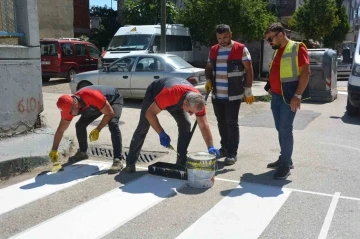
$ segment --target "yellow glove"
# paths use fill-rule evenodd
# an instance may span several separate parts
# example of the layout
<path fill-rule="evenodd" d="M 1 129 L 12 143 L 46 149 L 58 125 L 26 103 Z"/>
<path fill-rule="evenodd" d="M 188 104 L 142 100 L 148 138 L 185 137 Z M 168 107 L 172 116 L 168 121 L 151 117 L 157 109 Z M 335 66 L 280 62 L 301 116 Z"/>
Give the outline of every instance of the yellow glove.
<path fill-rule="evenodd" d="M 212 84 L 211 80 L 207 80 L 205 87 L 206 91 L 208 92 L 212 90 Z"/>
<path fill-rule="evenodd" d="M 96 128 L 92 130 L 89 135 L 89 138 L 91 142 L 94 141 L 98 140 L 100 131 Z"/>
<path fill-rule="evenodd" d="M 62 167 L 59 162 L 58 160 L 59 156 L 57 151 L 55 150 L 51 150 L 51 152 L 49 154 L 50 159 L 53 164 L 51 171 L 54 172 L 56 172 L 62 169 Z"/>
<path fill-rule="evenodd" d="M 245 98 L 245 102 L 248 104 L 252 104 L 255 100 L 254 96 L 252 94 L 251 88 L 245 87 L 244 86 L 245 91 L 244 92 L 245 97 L 243 98 Z"/>

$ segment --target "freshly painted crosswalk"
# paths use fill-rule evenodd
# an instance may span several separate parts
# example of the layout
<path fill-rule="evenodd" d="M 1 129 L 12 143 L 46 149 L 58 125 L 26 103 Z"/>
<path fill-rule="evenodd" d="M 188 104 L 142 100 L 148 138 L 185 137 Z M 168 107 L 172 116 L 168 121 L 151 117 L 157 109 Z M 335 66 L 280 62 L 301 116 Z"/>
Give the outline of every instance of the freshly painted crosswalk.
<path fill-rule="evenodd" d="M 27 239 L 58 238 L 102 238 L 111 235 L 116 235 L 108 238 L 159 238 L 159 236 L 152 236 L 144 231 L 144 236 L 134 237 L 132 233 L 123 235 L 120 229 L 125 227 L 137 217 L 147 217 L 146 222 L 151 226 L 153 215 L 161 214 L 165 210 L 177 210 L 182 204 L 173 199 L 187 186 L 186 181 L 144 174 L 144 175 L 130 182 L 98 195 L 75 206 L 55 214 L 38 223 L 33 224 L 26 228 L 19 228 L 10 232 L 5 236 L 0 229 L 0 238 L 23 238 Z M 290 197 L 295 193 L 300 193 L 299 190 L 276 187 L 244 182 L 237 184 L 230 180 L 222 180 L 223 183 L 234 183 L 229 192 L 221 196 L 200 215 L 193 218 L 188 225 L 181 214 L 170 214 L 175 220 L 174 228 L 160 228 L 145 227 L 154 230 L 162 230 L 175 231 L 176 227 L 183 228 L 170 236 L 160 238 L 194 239 L 243 238 L 247 239 L 258 238 L 271 238 L 263 234 L 271 227 L 275 217 L 286 204 Z M 110 167 L 110 162 L 91 160 L 86 160 L 79 163 L 65 167 L 65 171 L 55 174 L 48 173 L 7 187 L 0 190 L 0 228 L 4 228 L 9 224 L 4 220 L 18 220 L 11 217 L 11 213 L 19 208 L 24 208 L 30 203 L 39 200 L 63 190 L 70 190 L 77 183 L 91 188 L 85 181 Z M 332 198 L 331 203 L 326 206 L 328 213 L 321 216 L 315 238 L 327 238 L 331 229 L 333 218 L 336 217 L 338 203 L 341 198 L 339 193 L 332 194 L 313 194 L 319 197 Z M 199 209 L 208 202 L 201 194 L 196 197 L 182 195 L 184 206 L 188 203 L 199 205 Z M 289 216 L 292 220 L 305 220 L 299 215 Z M 291 238 L 301 238 L 301 232 L 308 229 L 299 227 L 299 234 Z M 45 206 L 39 213 L 44 214 L 48 210 Z M 140 225 L 136 225 L 137 230 L 146 230 Z M 164 209 L 160 206 L 165 202 L 169 202 Z M 171 219 L 165 217 L 161 218 L 165 221 Z M 207 190 L 215 190 L 213 187 Z M 154 212 L 153 208 L 158 208 Z M 353 238 L 358 238 L 355 234 Z"/>
<path fill-rule="evenodd" d="M 50 172 L 14 185 L 8 187 L 0 190 L 0 215 L 9 211 L 27 204 L 61 190 L 65 189 L 92 177 L 91 175 L 97 172 L 108 169 L 112 165 L 108 162 L 97 161 L 85 160 L 64 168 L 64 171 L 59 173 L 52 173 Z"/>

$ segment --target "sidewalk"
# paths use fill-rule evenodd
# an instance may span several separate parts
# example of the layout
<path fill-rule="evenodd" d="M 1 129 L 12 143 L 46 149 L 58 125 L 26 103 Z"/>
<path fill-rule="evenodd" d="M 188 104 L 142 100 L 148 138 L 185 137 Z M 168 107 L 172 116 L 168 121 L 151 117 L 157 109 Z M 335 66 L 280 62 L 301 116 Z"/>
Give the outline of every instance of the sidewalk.
<path fill-rule="evenodd" d="M 9 177 L 13 175 L 29 171 L 34 168 L 49 164 L 50 162 L 48 155 L 51 149 L 54 135 L 60 119 L 60 113 L 56 106 L 56 102 L 60 94 L 43 93 L 44 107 L 42 114 L 43 122 L 46 126 L 28 133 L 7 138 L 0 139 L 0 179 Z M 125 110 L 123 110 L 120 122 L 122 136 L 123 148 L 127 148 L 129 146 L 133 132 L 138 122 L 139 112 L 138 108 L 127 105 L 125 101 Z M 66 162 L 73 143 L 77 146 L 75 128 L 76 118 L 71 123 L 62 140 L 58 151 L 62 162 Z M 144 151 L 149 151 L 164 152 L 164 149 L 158 145 L 158 137 L 151 129 L 147 136 L 147 143 L 143 148 Z M 264 89 L 266 82 L 262 81 L 253 81 L 252 93 L 257 101 L 266 99 L 267 94 Z M 108 130 L 102 130 L 99 139 L 94 146 L 100 145 L 102 146 L 107 145 L 111 148 L 111 138 Z M 158 115 L 163 121 L 173 122 L 170 115 L 163 112 Z M 167 133 L 172 133 L 172 135 L 177 135 L 177 127 L 173 129 L 169 129 Z M 88 131 L 90 133 L 91 127 L 95 127 L 100 119 L 99 117 L 94 124 L 90 124 Z M 203 141 L 199 139 L 199 147 L 202 148 Z M 90 147 L 94 145 L 89 144 Z M 123 124 L 126 124 L 124 128 Z M 196 142 L 194 139 L 192 142 Z"/>

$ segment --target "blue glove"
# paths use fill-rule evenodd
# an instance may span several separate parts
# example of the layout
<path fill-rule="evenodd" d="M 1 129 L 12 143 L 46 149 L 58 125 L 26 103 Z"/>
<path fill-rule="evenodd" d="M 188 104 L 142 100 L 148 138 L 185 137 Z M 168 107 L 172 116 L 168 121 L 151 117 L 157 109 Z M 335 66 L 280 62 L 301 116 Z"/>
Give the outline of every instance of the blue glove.
<path fill-rule="evenodd" d="M 220 157 L 220 153 L 218 149 L 217 149 L 212 146 L 208 147 L 208 149 L 209 154 L 217 155 L 216 156 L 217 158 Z"/>
<path fill-rule="evenodd" d="M 171 139 L 170 138 L 165 132 L 166 131 L 162 131 L 159 135 L 160 139 L 160 144 L 165 147 L 169 148 L 170 146 Z"/>

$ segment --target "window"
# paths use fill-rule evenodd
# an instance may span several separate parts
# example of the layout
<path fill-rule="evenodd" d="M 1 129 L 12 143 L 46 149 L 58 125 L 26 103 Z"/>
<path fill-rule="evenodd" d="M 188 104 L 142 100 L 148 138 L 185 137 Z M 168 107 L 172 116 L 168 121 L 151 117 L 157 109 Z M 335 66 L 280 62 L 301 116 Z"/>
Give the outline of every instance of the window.
<path fill-rule="evenodd" d="M 170 56 L 166 59 L 168 59 L 167 62 L 172 65 L 175 69 L 179 69 L 192 68 L 193 66 L 191 65 L 183 59 L 181 57 L 177 56 Z"/>
<path fill-rule="evenodd" d="M 57 54 L 57 44 L 56 42 L 52 42 L 50 43 L 42 43 L 40 44 L 41 52 L 41 56 L 56 56 Z"/>
<path fill-rule="evenodd" d="M 167 35 L 166 38 L 166 50 L 167 52 L 186 51 L 192 51 L 192 44 L 191 37 L 189 36 L 183 36 L 171 35 Z M 154 40 L 153 46 L 157 46 L 157 49 L 159 52 L 160 48 L 160 37 L 161 36 L 157 35 Z"/>
<path fill-rule="evenodd" d="M 151 37 L 151 35 L 145 34 L 136 34 L 134 35 L 124 35 L 114 36 L 109 45 L 108 50 L 107 48 L 108 51 L 117 50 L 145 50 L 148 48 Z"/>
<path fill-rule="evenodd" d="M 143 57 L 141 58 L 140 58 L 136 66 L 136 67 L 135 71 L 139 72 L 140 71 L 144 72 L 155 71 L 163 71 L 163 65 L 159 59 L 152 57 Z"/>
<path fill-rule="evenodd" d="M 115 64 L 111 65 L 109 71 L 114 72 L 130 72 L 134 64 L 136 57 L 125 57 L 127 58 L 123 58 L 116 62 Z"/>
<path fill-rule="evenodd" d="M 79 56 L 86 56 L 86 49 L 85 44 L 75 44 L 76 51 L 76 55 Z"/>
<path fill-rule="evenodd" d="M 65 57 L 70 57 L 74 56 L 74 54 L 73 45 L 70 43 L 62 43 L 61 45 L 62 55 Z"/>
<path fill-rule="evenodd" d="M 100 54 L 98 50 L 92 46 L 88 45 L 88 49 L 89 51 L 90 57 L 95 58 L 99 58 Z"/>

